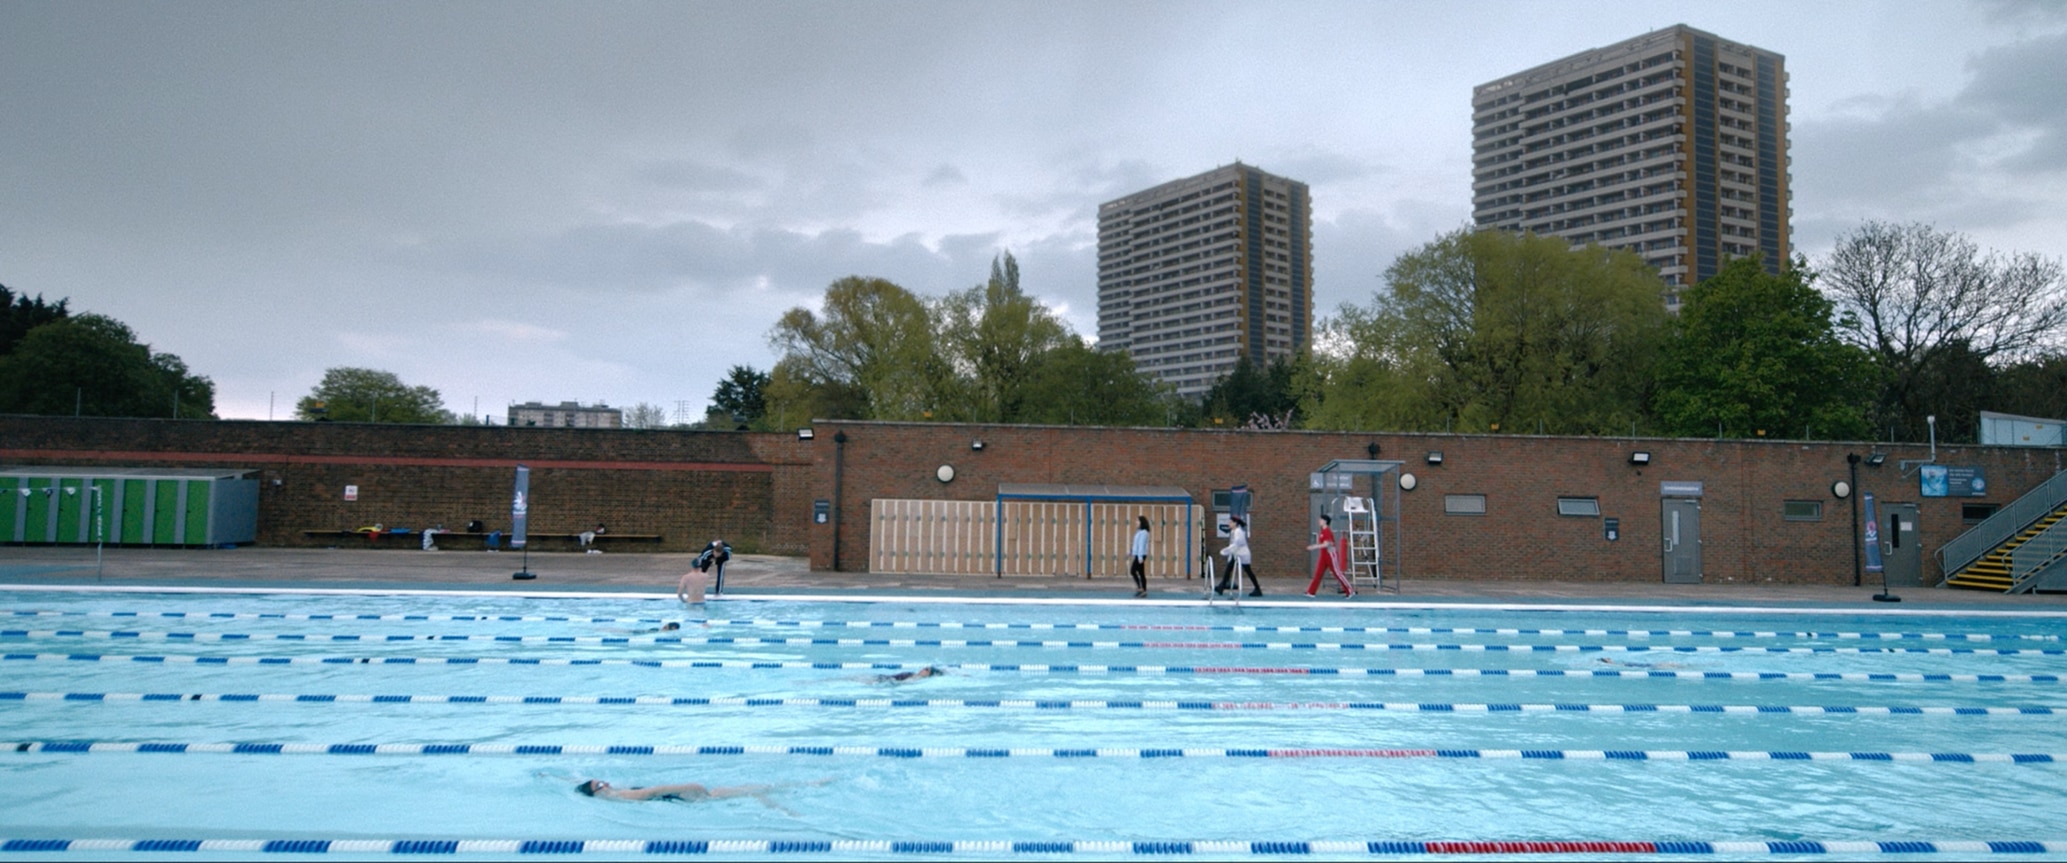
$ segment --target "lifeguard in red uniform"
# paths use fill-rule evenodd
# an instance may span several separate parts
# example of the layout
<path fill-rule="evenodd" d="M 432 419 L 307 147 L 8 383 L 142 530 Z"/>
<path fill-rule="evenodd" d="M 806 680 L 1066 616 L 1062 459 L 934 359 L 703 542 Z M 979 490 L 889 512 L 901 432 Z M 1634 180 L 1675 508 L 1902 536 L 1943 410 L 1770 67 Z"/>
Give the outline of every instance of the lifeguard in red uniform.
<path fill-rule="evenodd" d="M 1306 593 L 1310 597 L 1315 596 L 1325 574 L 1333 574 L 1339 584 L 1344 595 L 1355 596 L 1355 591 L 1344 575 L 1341 563 L 1341 554 L 1331 528 L 1332 518 L 1325 514 L 1321 514 L 1317 543 L 1306 547 L 1311 551 L 1319 551 L 1313 576 Z"/>

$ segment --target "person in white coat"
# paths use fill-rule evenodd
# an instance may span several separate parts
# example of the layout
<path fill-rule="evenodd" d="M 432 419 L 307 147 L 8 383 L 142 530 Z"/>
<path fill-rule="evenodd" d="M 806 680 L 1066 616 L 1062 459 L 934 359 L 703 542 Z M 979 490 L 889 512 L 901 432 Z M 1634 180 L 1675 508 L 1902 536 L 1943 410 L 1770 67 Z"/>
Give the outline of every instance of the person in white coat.
<path fill-rule="evenodd" d="M 1215 594 L 1223 593 L 1229 589 L 1232 581 L 1232 588 L 1239 593 L 1242 576 L 1246 576 L 1252 586 L 1249 596 L 1263 596 L 1260 585 L 1253 572 L 1245 522 L 1240 517 L 1232 517 L 1228 544 L 1221 553 L 1227 560 L 1223 572 L 1214 589 Z"/>
<path fill-rule="evenodd" d="M 1137 515 L 1137 530 L 1132 537 L 1130 574 L 1136 586 L 1135 597 L 1143 597 L 1147 596 L 1145 572 L 1145 562 L 1147 557 L 1150 537 L 1149 523 L 1145 516 Z"/>

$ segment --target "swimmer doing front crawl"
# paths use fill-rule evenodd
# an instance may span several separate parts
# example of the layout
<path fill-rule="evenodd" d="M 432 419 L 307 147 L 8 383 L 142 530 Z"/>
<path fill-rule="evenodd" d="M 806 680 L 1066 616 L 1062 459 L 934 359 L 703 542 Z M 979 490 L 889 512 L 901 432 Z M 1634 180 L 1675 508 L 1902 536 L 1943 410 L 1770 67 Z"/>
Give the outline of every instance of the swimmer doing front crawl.
<path fill-rule="evenodd" d="M 938 676 L 943 676 L 947 673 L 939 667 L 930 665 L 913 671 L 907 671 L 890 674 L 875 675 L 874 682 L 879 683 L 898 683 Z"/>
<path fill-rule="evenodd" d="M 824 785 L 833 780 L 826 778 L 807 783 L 797 783 L 789 785 L 747 785 L 723 787 L 711 787 L 696 783 L 684 783 L 625 788 L 618 788 L 601 779 L 587 779 L 575 788 L 585 796 L 628 801 L 664 800 L 686 802 L 711 799 L 751 797 L 773 808 L 782 808 L 765 796 L 771 792 L 801 785 Z"/>

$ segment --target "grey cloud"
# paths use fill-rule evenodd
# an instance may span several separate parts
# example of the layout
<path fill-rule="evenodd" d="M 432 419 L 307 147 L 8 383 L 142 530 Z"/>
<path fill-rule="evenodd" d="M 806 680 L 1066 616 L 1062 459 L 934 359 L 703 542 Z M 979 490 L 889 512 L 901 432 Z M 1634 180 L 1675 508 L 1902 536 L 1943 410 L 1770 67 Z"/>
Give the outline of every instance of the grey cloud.
<path fill-rule="evenodd" d="M 683 191 L 724 193 L 757 190 L 767 185 L 763 179 L 732 168 L 677 158 L 652 162 L 637 170 L 639 180 L 664 188 Z"/>
<path fill-rule="evenodd" d="M 922 182 L 922 185 L 929 187 L 967 185 L 968 180 L 961 170 L 950 164 L 942 164 L 931 171 Z"/>
<path fill-rule="evenodd" d="M 1913 95 L 1853 98 L 1842 103 L 1843 115 L 1799 121 L 1795 135 L 1793 172 L 1797 182 L 1798 227 L 1886 218 L 1931 221 L 1956 231 L 2005 226 L 2032 218 L 2045 206 L 2025 197 L 2026 182 L 2067 170 L 2067 102 L 2059 94 L 2059 82 L 2067 79 L 2067 34 L 2035 38 L 1987 51 L 1968 61 L 1973 77 L 1951 100 L 1927 101 Z"/>

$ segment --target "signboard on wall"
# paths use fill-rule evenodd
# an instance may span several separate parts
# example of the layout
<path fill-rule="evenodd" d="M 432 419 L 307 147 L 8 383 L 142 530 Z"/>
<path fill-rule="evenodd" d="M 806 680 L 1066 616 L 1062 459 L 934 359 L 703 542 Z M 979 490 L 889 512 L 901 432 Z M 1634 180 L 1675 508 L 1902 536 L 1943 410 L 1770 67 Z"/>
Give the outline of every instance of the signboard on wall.
<path fill-rule="evenodd" d="M 1924 465 L 1919 468 L 1920 495 L 1924 497 L 1986 497 L 1987 484 L 1983 470 L 1977 467 L 1960 467 L 1937 465 Z"/>
<path fill-rule="evenodd" d="M 357 485 L 346 485 L 344 488 L 343 500 L 348 501 L 356 501 L 358 498 L 358 492 L 359 490 Z"/>

